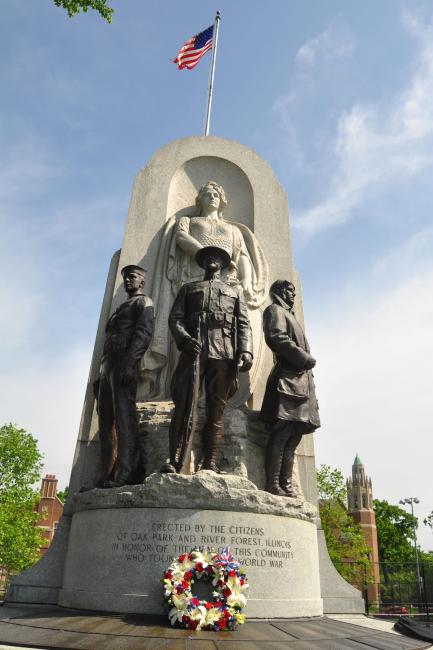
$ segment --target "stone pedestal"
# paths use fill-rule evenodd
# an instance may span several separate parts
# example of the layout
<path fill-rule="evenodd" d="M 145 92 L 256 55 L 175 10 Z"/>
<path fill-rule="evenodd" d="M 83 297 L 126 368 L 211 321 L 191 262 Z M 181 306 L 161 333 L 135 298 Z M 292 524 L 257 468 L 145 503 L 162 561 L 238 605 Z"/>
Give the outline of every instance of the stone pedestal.
<path fill-rule="evenodd" d="M 224 411 L 224 440 L 221 455 L 220 467 L 223 473 L 246 477 L 260 489 L 264 489 L 266 479 L 265 474 L 265 449 L 269 435 L 266 425 L 260 420 L 259 413 L 246 407 L 234 407 L 229 404 Z M 174 407 L 171 401 L 164 402 L 144 402 L 137 405 L 141 447 L 143 462 L 143 475 L 147 476 L 158 471 L 167 459 L 169 444 L 169 427 Z M 191 473 L 200 470 L 203 457 L 203 449 L 201 431 L 205 421 L 204 401 L 200 397 L 197 426 L 193 439 L 190 469 Z M 311 501 L 311 495 L 308 490 L 308 484 L 303 480 L 298 470 L 298 461 L 296 457 L 294 471 L 297 482 L 301 482 L 306 500 Z"/>
<path fill-rule="evenodd" d="M 64 607 L 125 613 L 164 614 L 161 577 L 174 557 L 197 546 L 222 550 L 227 543 L 246 569 L 250 584 L 246 614 L 255 618 L 277 618 L 321 615 L 323 611 L 320 588 L 315 519 L 315 508 L 302 500 L 274 496 L 260 490 L 246 478 L 220 475 L 205 470 L 191 476 L 152 474 L 143 485 L 109 490 L 94 490 L 76 496 L 64 576 L 59 602 Z"/>

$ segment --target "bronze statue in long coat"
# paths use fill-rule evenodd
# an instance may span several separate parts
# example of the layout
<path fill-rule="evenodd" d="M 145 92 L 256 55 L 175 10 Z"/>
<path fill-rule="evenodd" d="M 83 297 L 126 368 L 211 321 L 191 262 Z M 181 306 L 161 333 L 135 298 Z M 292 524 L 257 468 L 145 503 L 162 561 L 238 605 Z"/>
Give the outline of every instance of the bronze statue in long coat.
<path fill-rule="evenodd" d="M 313 378 L 311 370 L 316 362 L 312 356 L 303 330 L 292 311 L 295 297 L 295 287 L 290 281 L 278 280 L 270 287 L 270 295 L 273 303 L 265 309 L 263 323 L 266 342 L 274 354 L 275 364 L 269 376 L 261 411 L 262 418 L 268 422 L 272 428 L 266 451 L 266 488 L 269 492 L 283 496 L 299 496 L 299 490 L 293 480 L 293 463 L 295 450 L 303 435 L 312 432 L 320 426 L 320 422 Z"/>

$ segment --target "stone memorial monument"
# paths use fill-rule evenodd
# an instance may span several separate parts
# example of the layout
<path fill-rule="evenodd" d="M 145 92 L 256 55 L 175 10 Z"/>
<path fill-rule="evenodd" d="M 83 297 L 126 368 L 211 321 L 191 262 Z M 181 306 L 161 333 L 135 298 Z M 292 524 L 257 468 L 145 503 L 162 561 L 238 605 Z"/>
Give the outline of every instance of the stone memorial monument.
<path fill-rule="evenodd" d="M 340 578 L 329 559 L 318 519 L 313 434 L 303 431 L 293 459 L 294 444 L 288 444 L 290 490 L 283 495 L 266 491 L 265 454 L 270 434 L 260 415 L 267 379 L 273 366 L 273 353 L 264 340 L 263 319 L 271 284 L 283 277 L 298 287 L 293 308 L 302 330 L 302 306 L 299 281 L 291 255 L 287 197 L 268 164 L 251 150 L 235 142 L 212 136 L 180 139 L 159 150 L 135 180 L 122 248 L 113 256 L 108 275 L 71 476 L 68 502 L 51 548 L 40 562 L 14 579 L 7 598 L 10 602 L 52 603 L 74 608 L 125 613 L 162 614 L 161 576 L 173 557 L 198 545 L 219 549 L 228 544 L 246 569 L 250 585 L 246 616 L 259 618 L 317 616 L 325 612 L 364 612 L 361 594 Z M 137 385 L 137 407 L 141 466 L 125 481 L 106 476 L 101 486 L 101 434 L 92 383 L 100 376 L 107 322 L 124 301 L 122 270 L 132 265 L 147 269 L 146 291 L 155 306 L 154 338 L 143 346 Z M 213 381 L 215 360 L 225 362 L 219 408 L 208 395 L 199 394 L 201 375 L 205 374 L 201 393 Z M 185 329 L 189 343 L 179 335 L 184 305 L 197 314 Z M 176 368 L 186 372 L 173 394 L 177 414 L 171 399 L 170 384 Z M 236 372 L 239 363 L 239 386 L 227 402 Z M 195 287 L 200 295 L 186 301 L 187 287 Z M 224 250 L 209 262 L 208 247 Z M 190 329 L 198 320 L 207 327 L 206 332 Z M 298 439 L 286 430 L 279 442 Z M 204 291 L 202 283 L 214 282 L 216 291 Z M 221 359 L 209 350 L 213 345 L 226 356 Z M 169 456 L 169 473 L 160 473 Z M 183 444 L 181 457 L 176 455 L 178 440 Z M 181 429 L 173 428 L 181 411 Z M 183 363 L 189 350 L 192 363 Z M 292 489 L 299 482 L 301 490 Z"/>

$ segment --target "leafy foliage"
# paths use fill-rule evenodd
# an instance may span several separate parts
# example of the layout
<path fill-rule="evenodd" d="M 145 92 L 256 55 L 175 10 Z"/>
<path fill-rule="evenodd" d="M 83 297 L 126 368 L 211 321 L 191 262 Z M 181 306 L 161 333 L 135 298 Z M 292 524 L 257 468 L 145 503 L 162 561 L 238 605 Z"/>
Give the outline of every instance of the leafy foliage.
<path fill-rule="evenodd" d="M 319 498 L 324 500 L 328 499 L 339 500 L 343 503 L 346 503 L 347 497 L 347 490 L 342 472 L 336 468 L 332 469 L 329 465 L 322 464 L 317 472 L 317 483 L 319 495 Z"/>
<path fill-rule="evenodd" d="M 112 23 L 112 16 L 114 11 L 111 7 L 107 6 L 107 0 L 53 0 L 56 6 L 64 8 L 68 13 L 69 17 L 72 17 L 81 11 L 86 12 L 90 9 L 96 10 L 108 23 Z"/>
<path fill-rule="evenodd" d="M 62 490 L 57 492 L 57 496 L 63 504 L 64 503 L 65 503 L 69 494 L 69 486 L 67 486 Z"/>
<path fill-rule="evenodd" d="M 338 572 L 347 580 L 352 583 L 361 584 L 371 581 L 371 570 L 370 551 L 360 527 L 347 511 L 346 504 L 347 493 L 344 478 L 342 472 L 327 465 L 321 465 L 317 472 L 317 481 L 320 499 L 319 506 L 320 516 L 330 557 Z"/>
<path fill-rule="evenodd" d="M 379 500 L 375 499 L 374 502 L 378 538 L 379 556 L 379 561 L 382 563 L 402 564 L 414 562 L 415 558 L 413 543 L 414 534 L 413 529 L 418 527 L 418 519 L 398 506 L 391 504 L 384 500 Z"/>
<path fill-rule="evenodd" d="M 38 449 L 37 442 L 31 434 L 11 424 L 0 427 L 0 566 L 11 572 L 22 570 L 35 562 L 38 557 L 37 552 L 42 543 L 42 536 L 40 530 L 34 526 L 39 517 L 34 509 L 40 494 L 32 487 L 40 477 L 42 457 Z"/>
<path fill-rule="evenodd" d="M 424 525 L 427 526 L 428 526 L 433 529 L 433 510 L 423 521 Z"/>

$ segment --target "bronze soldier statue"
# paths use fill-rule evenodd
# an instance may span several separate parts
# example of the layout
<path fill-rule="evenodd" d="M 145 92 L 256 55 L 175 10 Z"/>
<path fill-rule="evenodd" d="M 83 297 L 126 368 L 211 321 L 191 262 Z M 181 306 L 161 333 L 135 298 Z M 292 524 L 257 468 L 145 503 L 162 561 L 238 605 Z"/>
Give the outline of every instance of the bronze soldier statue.
<path fill-rule="evenodd" d="M 234 394 L 237 386 L 237 369 L 246 373 L 252 366 L 252 334 L 245 303 L 239 291 L 221 280 L 221 270 L 230 264 L 231 256 L 222 246 L 207 246 L 196 252 L 195 260 L 205 271 L 204 279 L 186 284 L 180 289 L 172 308 L 169 319 L 169 327 L 181 355 L 171 383 L 171 391 L 175 409 L 170 428 L 170 461 L 161 468 L 162 472 L 187 472 L 192 438 L 196 422 L 196 411 L 199 389 L 204 379 L 206 399 L 206 421 L 202 432 L 204 451 L 204 459 L 202 468 L 218 472 L 223 436 L 223 414 L 228 398 Z"/>
<path fill-rule="evenodd" d="M 138 476 L 140 462 L 138 425 L 136 413 L 136 398 L 140 361 L 148 347 L 153 333 L 154 313 L 152 300 L 143 293 L 147 271 L 137 265 L 128 265 L 121 270 L 128 299 L 118 307 L 107 322 L 100 374 L 96 389 L 97 395 L 101 457 L 101 474 L 96 486 L 105 488 L 121 486 L 138 482 L 142 478 Z"/>
<path fill-rule="evenodd" d="M 295 497 L 301 495 L 300 489 L 293 477 L 293 466 L 295 450 L 304 434 L 313 432 L 320 424 L 314 384 L 311 370 L 317 362 L 311 355 L 302 327 L 293 314 L 295 295 L 295 287 L 291 282 L 284 280 L 277 280 L 270 286 L 270 296 L 273 302 L 264 312 L 264 333 L 266 342 L 274 354 L 275 364 L 269 376 L 260 415 L 271 425 L 271 433 L 266 450 L 266 490 L 272 494 Z"/>

